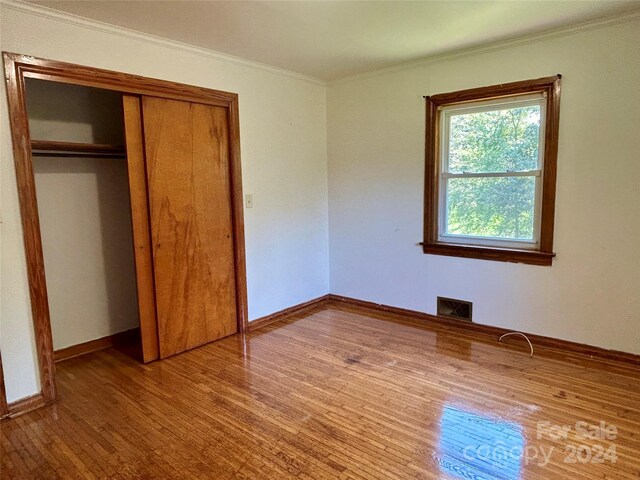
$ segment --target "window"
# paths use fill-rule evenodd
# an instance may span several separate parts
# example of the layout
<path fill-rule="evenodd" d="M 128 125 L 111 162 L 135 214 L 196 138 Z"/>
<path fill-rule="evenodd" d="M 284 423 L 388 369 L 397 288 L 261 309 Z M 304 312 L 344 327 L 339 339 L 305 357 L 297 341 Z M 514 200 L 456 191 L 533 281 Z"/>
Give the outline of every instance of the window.
<path fill-rule="evenodd" d="M 426 145 L 425 222 L 423 249 L 425 253 L 549 265 L 554 255 L 552 247 L 555 199 L 555 185 L 560 89 L 560 75 L 553 77 L 437 95 L 426 97 L 427 116 Z"/>

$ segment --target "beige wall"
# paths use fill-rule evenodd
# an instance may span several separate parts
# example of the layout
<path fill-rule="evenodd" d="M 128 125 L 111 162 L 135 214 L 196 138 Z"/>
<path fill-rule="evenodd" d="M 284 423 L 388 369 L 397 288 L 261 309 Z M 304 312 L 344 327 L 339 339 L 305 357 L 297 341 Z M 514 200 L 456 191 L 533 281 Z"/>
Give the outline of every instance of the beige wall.
<path fill-rule="evenodd" d="M 325 294 L 328 290 L 328 245 L 325 86 L 272 69 L 259 67 L 252 64 L 222 59 L 202 52 L 118 30 L 111 33 L 93 25 L 83 26 L 65 18 L 57 20 L 0 3 L 1 21 L 0 44 L 4 50 L 239 93 L 241 148 L 244 192 L 253 194 L 254 208 L 245 210 L 249 318 L 254 319 Z M 4 366 L 8 400 L 12 401 L 36 393 L 39 385 L 19 214 L 4 82 L 0 90 L 1 139 L 0 191 L 2 210 L 0 249 L 0 345 Z"/>
<path fill-rule="evenodd" d="M 508 48 L 452 58 L 334 84 L 328 90 L 328 140 L 331 293 L 432 313 L 436 311 L 436 295 L 473 301 L 474 322 L 545 335 L 640 354 L 640 22 L 636 21 Z M 422 240 L 424 149 L 424 101 L 421 96 L 557 74 L 563 74 L 555 237 L 556 260 L 551 268 L 422 254 L 416 243 Z"/>

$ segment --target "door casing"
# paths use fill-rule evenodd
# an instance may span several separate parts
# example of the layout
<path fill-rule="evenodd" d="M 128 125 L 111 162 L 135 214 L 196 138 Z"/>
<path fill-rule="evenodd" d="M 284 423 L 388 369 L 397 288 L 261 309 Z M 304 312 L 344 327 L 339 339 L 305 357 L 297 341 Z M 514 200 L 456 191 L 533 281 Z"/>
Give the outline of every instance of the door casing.
<path fill-rule="evenodd" d="M 248 324 L 245 252 L 239 126 L 238 94 L 227 92 L 62 62 L 13 53 L 3 52 L 6 86 L 22 227 L 35 338 L 43 401 L 47 403 L 56 399 L 55 368 L 42 245 L 31 151 L 26 102 L 25 78 L 30 78 L 99 88 L 137 95 L 146 95 L 226 107 L 229 129 L 229 152 L 234 260 L 235 264 L 236 299 L 238 333 L 245 333 Z"/>

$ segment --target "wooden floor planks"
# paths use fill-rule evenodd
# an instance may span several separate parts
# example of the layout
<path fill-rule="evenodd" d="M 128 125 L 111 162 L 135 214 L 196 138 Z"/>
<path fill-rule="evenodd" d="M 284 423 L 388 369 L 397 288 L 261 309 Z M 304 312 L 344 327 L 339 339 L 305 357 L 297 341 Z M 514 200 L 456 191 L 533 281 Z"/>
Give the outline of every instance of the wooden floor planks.
<path fill-rule="evenodd" d="M 57 377 L 61 396 L 55 404 L 1 423 L 2 479 L 146 479 L 159 478 L 212 479 L 241 478 L 282 479 L 465 479 L 640 478 L 640 367 L 555 351 L 540 351 L 531 359 L 525 346 L 500 344 L 487 335 L 422 325 L 411 319 L 342 304 L 329 304 L 250 333 L 233 336 L 162 361 L 144 365 L 112 348 L 59 363 Z M 594 426 L 602 421 L 617 426 L 616 440 L 578 439 L 574 430 L 565 441 L 537 435 L 537 423 L 546 421 L 558 425 L 573 425 L 580 420 Z M 590 449 L 615 445 L 616 463 L 565 463 L 567 444 L 585 445 Z M 544 467 L 515 454 L 507 459 L 468 454 L 480 445 L 528 449 L 532 452 L 552 451 L 549 462 Z"/>

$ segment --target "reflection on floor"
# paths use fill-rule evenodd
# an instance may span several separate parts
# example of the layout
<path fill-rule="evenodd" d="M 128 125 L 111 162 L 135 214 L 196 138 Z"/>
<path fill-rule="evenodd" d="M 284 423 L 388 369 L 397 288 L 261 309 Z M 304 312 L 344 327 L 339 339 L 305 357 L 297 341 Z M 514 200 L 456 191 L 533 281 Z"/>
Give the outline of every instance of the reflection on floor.
<path fill-rule="evenodd" d="M 455 406 L 446 404 L 440 419 L 440 430 L 438 450 L 435 455 L 443 472 L 462 479 L 520 479 L 520 465 L 524 450 L 524 439 L 519 424 L 503 421 L 487 414 L 475 414 Z"/>
<path fill-rule="evenodd" d="M 59 400 L 53 405 L 2 423 L 1 452 L 2 479 L 220 479 L 243 478 L 270 479 L 492 479 L 509 480 L 638 479 L 640 475 L 640 367 L 536 349 L 536 357 L 530 358 L 527 346 L 498 344 L 496 338 L 441 326 L 429 326 L 391 315 L 336 303 L 246 335 L 237 335 L 162 361 L 143 366 L 118 351 L 108 350 L 58 363 Z M 595 427 L 605 422 L 601 437 L 584 435 L 585 426 Z"/>

